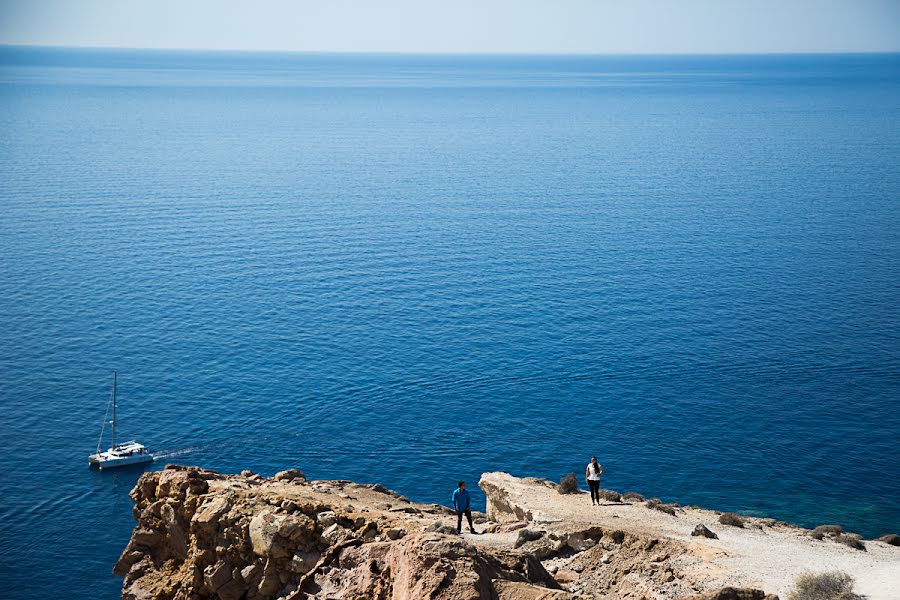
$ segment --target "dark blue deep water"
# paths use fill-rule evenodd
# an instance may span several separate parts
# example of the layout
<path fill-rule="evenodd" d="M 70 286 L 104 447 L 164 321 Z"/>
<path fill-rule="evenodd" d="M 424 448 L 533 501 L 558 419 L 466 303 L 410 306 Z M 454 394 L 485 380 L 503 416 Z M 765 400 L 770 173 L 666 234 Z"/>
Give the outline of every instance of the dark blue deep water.
<path fill-rule="evenodd" d="M 73 598 L 115 598 L 120 582 L 110 572 L 133 527 L 128 492 L 141 471 L 89 472 L 114 367 L 119 370 L 121 434 L 139 439 L 171 461 L 233 472 L 248 468 L 266 474 L 296 466 L 312 477 L 379 481 L 419 501 L 447 501 L 455 481 L 493 469 L 557 479 L 596 453 L 607 468 L 606 486 L 693 504 L 772 516 L 806 525 L 836 522 L 869 536 L 900 530 L 900 60 L 897 55 L 728 57 L 425 57 L 87 51 L 0 48 L 0 480 L 0 588 L 6 598 L 58 597 L 62 584 Z"/>

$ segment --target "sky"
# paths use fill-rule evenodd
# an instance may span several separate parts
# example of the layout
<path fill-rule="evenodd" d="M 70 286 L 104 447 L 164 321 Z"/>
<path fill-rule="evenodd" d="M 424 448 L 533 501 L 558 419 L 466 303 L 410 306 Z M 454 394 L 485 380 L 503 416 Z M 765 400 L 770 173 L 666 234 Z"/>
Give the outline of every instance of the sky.
<path fill-rule="evenodd" d="M 346 52 L 467 53 L 760 53 L 785 52 L 900 52 L 900 0 L 383 0 L 0 0 L 0 44 L 71 46 Z"/>

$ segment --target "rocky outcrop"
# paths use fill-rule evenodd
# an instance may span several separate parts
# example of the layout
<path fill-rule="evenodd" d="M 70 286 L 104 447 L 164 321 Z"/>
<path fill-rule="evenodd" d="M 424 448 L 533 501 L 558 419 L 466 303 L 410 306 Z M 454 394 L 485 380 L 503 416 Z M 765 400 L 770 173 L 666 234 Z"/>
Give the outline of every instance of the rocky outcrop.
<path fill-rule="evenodd" d="M 488 477 L 483 476 L 479 483 L 486 496 L 487 502 L 487 516 L 490 520 L 498 522 L 527 522 L 541 519 L 540 513 L 536 517 L 532 511 L 512 501 L 508 495 L 506 483 L 502 478 Z M 523 481 L 531 484 L 543 486 L 549 489 L 557 489 L 556 484 L 546 480 L 534 478 L 529 478 Z"/>
<path fill-rule="evenodd" d="M 744 527 L 720 527 L 720 512 L 660 503 L 632 493 L 595 507 L 584 493 L 559 494 L 556 485 L 543 479 L 517 478 L 504 473 L 484 473 L 479 484 L 487 496 L 487 514 L 474 515 L 482 535 L 456 534 L 456 516 L 444 506 L 416 504 L 380 485 L 365 485 L 344 481 L 308 481 L 302 472 L 288 469 L 268 478 L 245 470 L 239 475 L 223 475 L 198 468 L 173 466 L 142 476 L 132 492 L 136 528 L 114 571 L 123 577 L 123 598 L 130 600 L 291 600 L 310 599 L 563 600 L 776 600 L 761 589 L 787 594 L 799 573 L 827 566 L 855 576 L 861 593 L 878 600 L 900 587 L 899 550 L 888 543 L 873 542 L 866 553 L 833 542 L 830 536 L 843 534 L 839 527 L 827 525 L 810 532 L 769 519 L 741 517 Z"/>
<path fill-rule="evenodd" d="M 249 472 L 231 477 L 200 469 L 169 466 L 164 471 L 144 474 L 131 493 L 137 525 L 130 541 L 113 570 L 124 579 L 122 597 L 129 600 L 259 599 L 342 598 L 414 599 L 537 598 L 559 599 L 569 597 L 533 554 L 500 548 L 478 547 L 454 535 L 431 531 L 447 511 L 441 507 L 416 505 L 380 486 L 366 486 L 345 482 L 310 482 L 298 471 L 284 471 L 270 480 Z"/>

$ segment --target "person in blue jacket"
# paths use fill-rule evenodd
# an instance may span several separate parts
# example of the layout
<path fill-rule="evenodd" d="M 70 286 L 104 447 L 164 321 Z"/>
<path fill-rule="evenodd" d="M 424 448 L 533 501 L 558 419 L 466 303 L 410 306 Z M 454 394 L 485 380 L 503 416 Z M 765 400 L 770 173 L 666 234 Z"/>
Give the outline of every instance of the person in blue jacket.
<path fill-rule="evenodd" d="M 476 534 L 473 524 L 471 509 L 471 503 L 469 494 L 466 490 L 466 485 L 465 481 L 460 481 L 457 488 L 452 495 L 452 501 L 453 507 L 456 511 L 457 515 L 457 534 L 461 533 L 463 513 L 466 515 L 471 533 Z"/>

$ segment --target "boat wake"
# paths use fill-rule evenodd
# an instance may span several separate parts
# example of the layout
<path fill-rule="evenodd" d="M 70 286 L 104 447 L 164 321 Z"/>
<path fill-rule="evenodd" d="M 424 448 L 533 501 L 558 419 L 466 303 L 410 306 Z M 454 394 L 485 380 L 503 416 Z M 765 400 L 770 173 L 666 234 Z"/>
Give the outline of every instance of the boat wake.
<path fill-rule="evenodd" d="M 177 449 L 155 451 L 153 454 L 155 462 L 189 454 L 199 449 L 196 445 L 195 447 L 189 447 Z"/>

